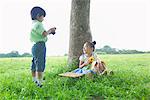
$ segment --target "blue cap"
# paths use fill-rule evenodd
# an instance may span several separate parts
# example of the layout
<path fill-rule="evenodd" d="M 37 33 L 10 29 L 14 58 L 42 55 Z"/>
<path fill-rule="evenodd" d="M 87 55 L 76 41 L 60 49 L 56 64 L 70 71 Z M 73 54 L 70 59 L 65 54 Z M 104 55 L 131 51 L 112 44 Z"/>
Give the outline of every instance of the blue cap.
<path fill-rule="evenodd" d="M 35 20 L 37 16 L 42 16 L 42 14 L 45 18 L 46 14 L 45 10 L 40 7 L 36 6 L 37 7 L 33 7 L 31 11 L 31 19 L 34 20 Z"/>

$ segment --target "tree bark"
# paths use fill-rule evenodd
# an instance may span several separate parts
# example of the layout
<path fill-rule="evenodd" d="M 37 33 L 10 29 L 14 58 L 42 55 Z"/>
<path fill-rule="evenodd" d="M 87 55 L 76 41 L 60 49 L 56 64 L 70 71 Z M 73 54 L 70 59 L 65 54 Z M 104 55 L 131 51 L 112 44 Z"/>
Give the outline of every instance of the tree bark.
<path fill-rule="evenodd" d="M 72 0 L 71 11 L 70 28 L 70 33 L 69 48 L 69 52 L 68 63 L 69 65 L 74 64 L 74 66 L 77 66 L 79 61 L 79 59 L 78 61 L 80 55 L 82 54 L 82 50 L 83 46 L 86 41 L 92 41 L 92 37 L 90 29 L 90 0 Z"/>

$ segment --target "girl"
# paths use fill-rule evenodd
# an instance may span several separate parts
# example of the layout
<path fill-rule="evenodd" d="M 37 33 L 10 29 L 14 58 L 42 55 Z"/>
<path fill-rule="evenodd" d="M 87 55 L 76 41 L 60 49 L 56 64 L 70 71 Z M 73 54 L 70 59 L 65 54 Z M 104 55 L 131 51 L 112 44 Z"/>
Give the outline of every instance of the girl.
<path fill-rule="evenodd" d="M 105 74 L 107 73 L 105 64 L 101 60 L 97 58 L 96 54 L 94 53 L 95 49 L 95 45 L 96 43 L 95 41 L 93 42 L 86 42 L 83 47 L 83 53 L 80 57 L 79 60 L 80 60 L 79 64 L 79 68 L 73 71 L 75 73 L 80 73 L 85 74 L 92 73 Z"/>

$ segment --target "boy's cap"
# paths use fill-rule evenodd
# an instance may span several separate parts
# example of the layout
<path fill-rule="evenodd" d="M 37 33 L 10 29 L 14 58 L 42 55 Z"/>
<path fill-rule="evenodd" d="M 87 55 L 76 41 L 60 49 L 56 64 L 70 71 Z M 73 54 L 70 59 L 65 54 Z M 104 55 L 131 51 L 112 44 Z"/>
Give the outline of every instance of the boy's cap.
<path fill-rule="evenodd" d="M 32 20 L 35 20 L 37 16 L 42 16 L 42 14 L 45 18 L 46 14 L 45 10 L 40 7 L 36 6 L 35 8 L 34 6 L 31 10 L 31 16 Z"/>

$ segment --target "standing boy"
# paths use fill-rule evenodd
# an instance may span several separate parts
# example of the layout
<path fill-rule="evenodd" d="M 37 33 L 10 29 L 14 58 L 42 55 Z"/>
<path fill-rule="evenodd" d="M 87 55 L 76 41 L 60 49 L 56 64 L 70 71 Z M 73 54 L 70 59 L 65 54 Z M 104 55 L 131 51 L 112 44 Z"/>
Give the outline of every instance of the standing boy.
<path fill-rule="evenodd" d="M 56 28 L 50 28 L 47 32 L 44 28 L 42 22 L 43 21 L 45 16 L 46 16 L 46 14 L 45 10 L 40 7 L 33 7 L 31 11 L 31 18 L 33 22 L 32 25 L 32 27 L 30 35 L 30 39 L 34 44 L 32 48 L 32 56 L 33 56 L 31 68 L 33 80 L 37 85 L 37 86 L 42 87 L 43 75 L 44 70 L 45 70 L 46 54 L 46 47 L 45 42 L 46 42 L 48 38 L 47 39 L 47 35 L 51 34 L 55 34 L 55 32 Z"/>

